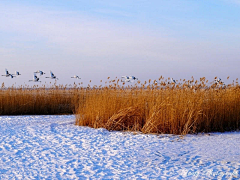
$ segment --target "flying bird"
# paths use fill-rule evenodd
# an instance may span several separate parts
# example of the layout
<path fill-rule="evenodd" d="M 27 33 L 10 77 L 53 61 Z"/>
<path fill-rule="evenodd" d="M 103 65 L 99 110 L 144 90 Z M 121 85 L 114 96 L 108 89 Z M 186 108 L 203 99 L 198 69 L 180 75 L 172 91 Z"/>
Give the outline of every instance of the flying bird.
<path fill-rule="evenodd" d="M 29 80 L 30 83 L 30 81 L 37 82 L 42 82 L 38 80 L 40 79 L 36 76 L 36 74 L 34 72 L 33 79 L 34 80 Z"/>
<path fill-rule="evenodd" d="M 40 76 L 46 73 L 42 72 L 44 71 L 38 70 L 35 72 L 33 73 L 40 73 Z"/>
<path fill-rule="evenodd" d="M 128 76 L 123 76 L 120 78 L 124 78 L 125 80 L 125 82 L 130 82 L 130 77 Z"/>
<path fill-rule="evenodd" d="M 15 75 L 20 76 L 18 75 L 22 75 L 17 71 L 15 71 Z"/>
<path fill-rule="evenodd" d="M 216 79 L 218 78 L 215 79 L 215 84 L 217 84 L 221 83 L 221 78 Z"/>
<path fill-rule="evenodd" d="M 10 74 L 11 79 L 12 78 L 16 77 L 17 76 L 13 76 L 13 74 Z"/>
<path fill-rule="evenodd" d="M 134 76 L 123 76 L 120 78 L 125 78 L 125 82 L 131 82 L 135 80 L 137 80 L 139 79 Z"/>
<path fill-rule="evenodd" d="M 134 76 L 130 76 L 129 78 L 133 80 L 137 80 L 139 79 Z"/>
<path fill-rule="evenodd" d="M 50 73 L 51 77 L 45 77 L 47 78 L 54 79 L 58 80 L 58 78 L 54 75 L 52 71 L 50 71 Z"/>
<path fill-rule="evenodd" d="M 172 83 L 175 83 L 176 85 L 176 81 L 172 78 L 171 79 Z"/>
<path fill-rule="evenodd" d="M 221 85 L 225 86 L 225 85 L 221 79 L 222 78 L 217 78 L 219 79 L 215 78 L 215 84 L 217 85 Z"/>
<path fill-rule="evenodd" d="M 70 78 L 82 79 L 78 77 L 80 76 L 75 75 L 72 77 Z"/>
<path fill-rule="evenodd" d="M 14 77 L 12 73 L 11 75 L 7 69 L 5 69 L 5 75 L 1 75 L 4 76 L 14 78 L 15 76 Z"/>
<path fill-rule="evenodd" d="M 5 75 L 1 75 L 4 76 L 8 77 L 12 74 L 9 74 L 9 72 L 6 68 L 5 71 Z"/>

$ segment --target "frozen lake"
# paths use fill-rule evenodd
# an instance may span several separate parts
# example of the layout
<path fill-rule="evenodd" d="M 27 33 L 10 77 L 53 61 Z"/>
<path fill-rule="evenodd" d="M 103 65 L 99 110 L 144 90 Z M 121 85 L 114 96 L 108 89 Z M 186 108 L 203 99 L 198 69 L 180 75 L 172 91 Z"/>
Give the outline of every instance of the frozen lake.
<path fill-rule="evenodd" d="M 188 135 L 183 138 L 173 135 L 153 135 L 135 134 L 124 132 L 109 132 L 103 129 L 93 129 L 86 127 L 79 127 L 74 125 L 75 120 L 75 116 L 71 115 L 62 116 L 0 116 L 0 179 L 170 179 L 236 179 L 240 178 L 240 132 L 222 133 L 217 133 L 193 135 Z"/>

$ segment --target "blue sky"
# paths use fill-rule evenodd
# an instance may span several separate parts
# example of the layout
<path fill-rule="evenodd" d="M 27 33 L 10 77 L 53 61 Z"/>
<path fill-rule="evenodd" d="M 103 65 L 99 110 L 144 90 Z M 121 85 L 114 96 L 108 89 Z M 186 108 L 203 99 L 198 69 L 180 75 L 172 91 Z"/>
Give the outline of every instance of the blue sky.
<path fill-rule="evenodd" d="M 34 70 L 42 70 L 47 73 L 52 70 L 59 79 L 58 84 L 71 84 L 75 81 L 69 77 L 77 74 L 86 86 L 91 79 L 93 84 L 99 84 L 100 80 L 105 81 L 109 75 L 112 79 L 124 75 L 136 75 L 140 80 L 157 79 L 161 76 L 177 79 L 183 78 L 190 79 L 192 75 L 196 78 L 205 77 L 211 81 L 216 75 L 224 80 L 229 76 L 234 79 L 239 77 L 240 55 L 240 0 L 161 0 L 118 0 L 114 1 L 108 0 L 91 0 L 87 1 L 79 0 L 54 0 L 50 1 L 34 0 L 11 1 L 3 0 L 0 3 L 0 59 L 1 65 L 0 72 L 4 73 L 6 67 L 12 73 L 17 70 L 22 74 L 20 77 L 12 79 L 0 76 L 0 81 L 8 85 L 14 84 L 19 85 L 26 83 L 32 78 Z M 52 80 L 41 77 L 42 82 L 48 83 Z"/>

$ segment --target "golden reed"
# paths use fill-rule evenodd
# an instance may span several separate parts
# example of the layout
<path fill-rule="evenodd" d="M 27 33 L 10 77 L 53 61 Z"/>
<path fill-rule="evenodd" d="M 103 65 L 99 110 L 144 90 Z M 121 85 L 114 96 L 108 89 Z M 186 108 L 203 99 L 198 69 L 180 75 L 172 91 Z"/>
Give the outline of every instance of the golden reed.
<path fill-rule="evenodd" d="M 65 114 L 74 113 L 76 116 L 76 125 L 85 126 L 89 126 L 95 128 L 105 128 L 109 130 L 130 131 L 139 131 L 145 133 L 160 133 L 183 134 L 205 132 L 228 131 L 239 130 L 240 116 L 240 87 L 237 81 L 228 85 L 218 84 L 212 83 L 211 86 L 205 78 L 200 78 L 199 82 L 193 79 L 190 80 L 180 80 L 180 82 L 172 83 L 169 78 L 165 79 L 161 77 L 156 81 L 146 81 L 142 84 L 139 80 L 135 83 L 125 83 L 118 79 L 111 80 L 108 78 L 105 86 L 89 86 L 85 88 L 76 85 L 72 86 L 54 85 L 47 87 L 46 85 L 29 87 L 30 86 L 21 86 L 17 88 L 12 87 L 6 88 L 3 84 L 0 90 L 0 115 Z"/>
<path fill-rule="evenodd" d="M 81 96 L 76 114 L 76 124 L 82 126 L 89 126 L 95 128 L 105 128 L 109 130 L 132 131 L 139 131 L 145 133 L 160 133 L 183 134 L 204 132 L 225 131 L 238 130 L 240 119 L 240 87 L 237 82 L 226 86 L 222 84 L 213 84 L 209 86 L 205 85 L 209 82 L 205 78 L 201 78 L 199 82 L 193 79 L 189 81 L 184 80 L 178 83 L 173 83 L 169 82 L 170 78 L 165 80 L 162 76 L 158 82 L 149 80 L 143 84 L 139 81 L 134 85 L 125 87 L 123 82 L 113 80 L 109 86 L 101 87 L 85 91 Z"/>
<path fill-rule="evenodd" d="M 31 87 L 27 86 L 21 86 L 17 88 L 13 87 L 5 88 L 3 84 L 0 90 L 0 115 L 44 115 L 51 114 L 67 114 L 75 112 L 75 108 L 74 104 L 76 104 L 74 100 L 75 94 L 77 91 L 76 87 L 70 89 L 62 86 L 58 86 L 54 85 L 50 87 L 46 87 L 44 86 L 40 87 L 36 86 Z"/>

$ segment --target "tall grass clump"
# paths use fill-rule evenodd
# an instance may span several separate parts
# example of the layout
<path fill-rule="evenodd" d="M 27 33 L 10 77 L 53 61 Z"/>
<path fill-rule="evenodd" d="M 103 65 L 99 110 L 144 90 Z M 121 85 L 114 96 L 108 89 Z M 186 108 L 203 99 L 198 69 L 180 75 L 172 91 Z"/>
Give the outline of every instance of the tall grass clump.
<path fill-rule="evenodd" d="M 225 131 L 238 130 L 240 119 L 240 88 L 238 83 L 227 85 L 215 84 L 209 85 L 205 78 L 201 78 L 198 82 L 193 79 L 188 81 L 184 80 L 178 83 L 170 83 L 168 79 L 161 77 L 158 83 L 150 81 L 142 84 L 138 81 L 135 85 L 130 86 L 126 86 L 125 82 L 114 81 L 108 86 L 94 88 L 90 88 L 82 93 L 76 113 L 76 124 L 82 126 L 88 126 L 96 128 L 105 128 L 109 130 L 138 131 L 145 133 L 161 133 L 182 134 L 204 132 Z"/>

